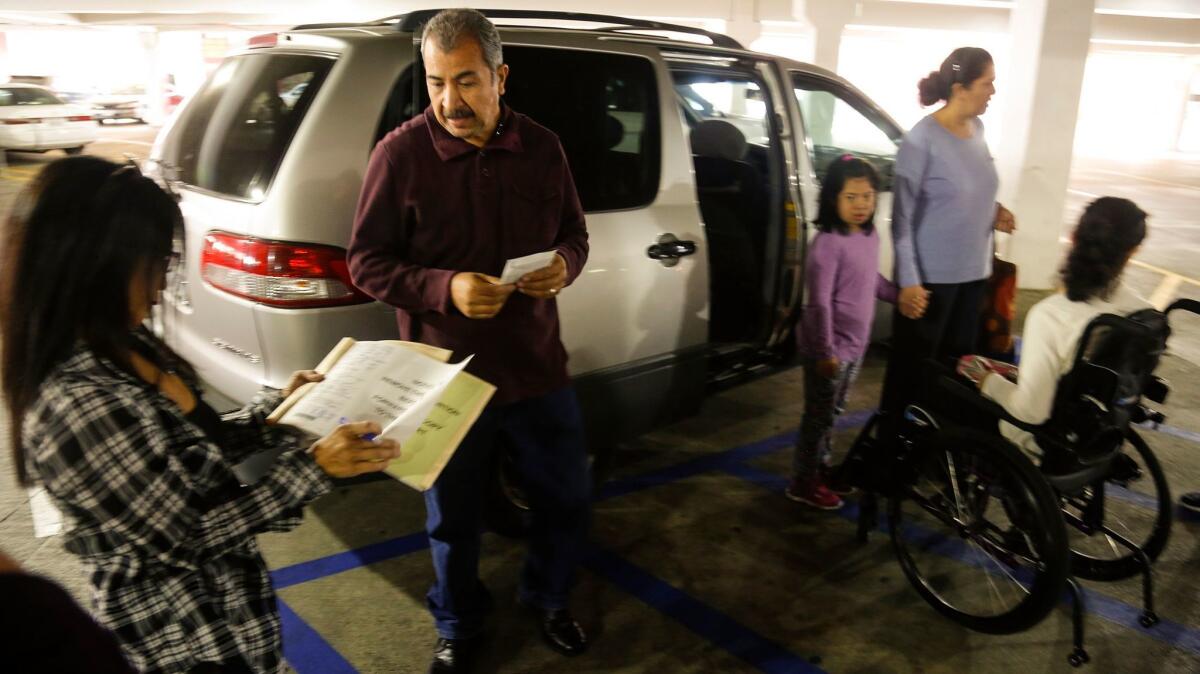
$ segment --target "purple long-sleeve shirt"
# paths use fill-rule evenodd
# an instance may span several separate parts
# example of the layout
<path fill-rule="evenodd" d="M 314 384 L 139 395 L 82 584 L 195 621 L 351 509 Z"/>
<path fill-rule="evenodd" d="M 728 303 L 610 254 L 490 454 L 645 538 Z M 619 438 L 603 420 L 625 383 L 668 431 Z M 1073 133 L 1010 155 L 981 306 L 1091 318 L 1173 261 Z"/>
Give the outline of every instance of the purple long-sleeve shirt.
<path fill-rule="evenodd" d="M 515 291 L 500 312 L 491 319 L 469 319 L 454 306 L 448 286 L 456 272 L 475 272 L 499 276 L 507 259 L 555 249 L 566 263 L 568 285 L 580 274 L 589 252 L 583 211 L 559 139 L 549 130 L 505 107 L 499 128 L 482 149 L 448 134 L 429 110 L 385 136 L 372 153 L 364 179 L 348 254 L 349 270 L 356 285 L 376 299 L 396 307 L 400 338 L 453 350 L 456 361 L 469 354 L 475 355 L 467 370 L 498 387 L 492 402 L 507 403 L 544 394 L 567 385 L 566 353 L 560 339 L 556 299 L 535 299 Z"/>
<path fill-rule="evenodd" d="M 836 357 L 842 361 L 854 361 L 863 356 L 869 343 L 876 299 L 895 303 L 897 287 L 878 273 L 879 238 L 875 231 L 869 233 L 841 234 L 830 232 L 817 233 L 810 244 L 806 265 L 806 280 L 807 290 L 802 317 L 797 333 L 798 348 L 802 356 L 814 359 Z"/>

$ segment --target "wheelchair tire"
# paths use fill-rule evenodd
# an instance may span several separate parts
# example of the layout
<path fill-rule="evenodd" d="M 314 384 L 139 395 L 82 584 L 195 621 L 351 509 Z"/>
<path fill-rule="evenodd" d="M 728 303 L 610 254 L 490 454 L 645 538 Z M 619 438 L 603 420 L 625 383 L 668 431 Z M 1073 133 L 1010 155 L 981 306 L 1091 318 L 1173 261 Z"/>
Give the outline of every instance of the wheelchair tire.
<path fill-rule="evenodd" d="M 1173 519 L 1173 505 L 1167 480 L 1159 462 L 1145 441 L 1130 428 L 1126 433 L 1125 453 L 1139 463 L 1143 474 L 1136 480 L 1137 486 L 1105 483 L 1105 524 L 1140 547 L 1152 563 L 1163 551 L 1167 544 Z M 1113 581 L 1133 577 L 1141 572 L 1141 564 L 1132 551 L 1110 540 L 1104 541 L 1105 534 L 1100 531 L 1087 536 L 1073 526 L 1067 518 L 1067 528 L 1072 572 L 1081 578 L 1100 581 Z M 1062 503 L 1064 512 L 1076 511 L 1064 495 Z M 1113 555 L 1100 555 L 1097 551 L 1112 551 Z"/>
<path fill-rule="evenodd" d="M 1040 622 L 1054 608 L 1064 590 L 1068 569 L 1067 535 L 1056 495 L 1034 464 L 1014 446 L 997 436 L 970 429 L 947 428 L 920 439 L 912 451 L 904 496 L 889 500 L 889 522 L 892 541 L 904 573 L 917 592 L 938 612 L 969 629 L 990 634 L 1007 634 L 1022 631 Z"/>

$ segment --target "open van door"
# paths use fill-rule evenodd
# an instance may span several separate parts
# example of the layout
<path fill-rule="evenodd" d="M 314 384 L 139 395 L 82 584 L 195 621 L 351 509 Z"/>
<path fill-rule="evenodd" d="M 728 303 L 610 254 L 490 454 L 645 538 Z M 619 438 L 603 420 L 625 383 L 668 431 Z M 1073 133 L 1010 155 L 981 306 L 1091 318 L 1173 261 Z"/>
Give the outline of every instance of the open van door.
<path fill-rule="evenodd" d="M 794 153 L 787 101 L 790 92 L 771 60 L 745 55 L 722 57 L 682 50 L 665 53 L 671 72 L 676 104 L 686 129 L 694 170 L 696 195 L 708 243 L 711 303 L 709 337 L 715 349 L 716 379 L 734 377 L 757 363 L 745 353 L 753 350 L 769 361 L 776 348 L 786 346 L 797 295 L 797 280 L 802 259 L 795 214 L 799 196 L 789 176 L 794 174 Z"/>

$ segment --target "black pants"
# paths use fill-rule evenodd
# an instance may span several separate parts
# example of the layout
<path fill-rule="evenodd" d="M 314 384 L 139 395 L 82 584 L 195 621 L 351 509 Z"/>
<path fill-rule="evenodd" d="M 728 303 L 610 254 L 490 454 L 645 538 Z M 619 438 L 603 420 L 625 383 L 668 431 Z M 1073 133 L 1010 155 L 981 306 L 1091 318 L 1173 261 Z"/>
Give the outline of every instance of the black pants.
<path fill-rule="evenodd" d="M 930 295 L 927 310 L 920 319 L 904 318 L 897 309 L 894 314 L 892 343 L 880 405 L 885 414 L 884 433 L 894 428 L 891 424 L 908 404 L 937 397 L 928 386 L 933 384 L 924 364 L 929 357 L 941 361 L 950 361 L 974 351 L 986 287 L 986 278 L 976 281 L 953 284 L 924 284 Z"/>

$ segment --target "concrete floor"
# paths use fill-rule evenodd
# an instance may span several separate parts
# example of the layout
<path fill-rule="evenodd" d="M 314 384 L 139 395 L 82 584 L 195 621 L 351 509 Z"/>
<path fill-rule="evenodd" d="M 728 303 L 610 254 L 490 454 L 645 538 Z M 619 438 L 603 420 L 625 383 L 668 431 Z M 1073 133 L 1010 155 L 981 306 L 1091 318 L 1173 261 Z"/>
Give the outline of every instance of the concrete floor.
<path fill-rule="evenodd" d="M 843 673 L 964 672 L 1066 672 L 1071 640 L 1070 614 L 1061 608 L 1027 633 L 995 637 L 969 632 L 935 614 L 908 585 L 882 532 L 864 546 L 854 542 L 853 503 L 840 513 L 817 513 L 782 497 L 792 433 L 802 409 L 802 379 L 798 370 L 787 370 L 708 398 L 701 414 L 628 443 L 616 457 L 613 475 L 596 501 L 592 542 L 572 603 L 594 642 L 591 652 L 569 662 L 547 650 L 513 600 L 522 544 L 487 534 L 481 575 L 498 602 L 489 624 L 490 639 L 482 672 L 828 672 Z M 300 674 L 424 672 L 434 633 L 422 599 L 432 576 L 422 526 L 424 511 L 419 494 L 386 479 L 344 487 L 310 506 L 304 525 L 292 533 L 260 537 L 279 588 L 287 658 Z M 1137 580 L 1084 584 L 1089 596 L 1088 639 L 1092 672 L 1200 672 L 1200 604 L 1196 604 L 1200 549 L 1200 520 L 1180 515 L 1170 545 L 1156 566 L 1158 610 L 1165 622 L 1150 631 L 1136 625 L 1141 590 Z M 1200 318 L 1181 325 L 1160 370 L 1175 387 L 1165 408 L 1172 431 L 1144 434 L 1164 465 L 1176 494 L 1200 485 L 1200 350 Z M 80 569 L 55 538 L 34 540 L 26 497 L 13 488 L 6 446 L 0 454 L 0 545 L 29 568 L 57 579 L 86 601 Z M 1171 182 L 1190 172 L 1183 188 L 1124 178 L 1121 186 L 1165 224 L 1184 225 L 1200 185 L 1200 162 L 1177 160 L 1159 167 L 1100 167 L 1106 170 Z M 1144 267 L 1130 270 L 1120 302 L 1131 305 L 1153 295 L 1167 278 L 1196 269 L 1198 229 L 1177 226 L 1160 238 L 1163 251 L 1147 244 L 1157 271 Z M 835 442 L 842 452 L 877 398 L 883 360 L 871 354 Z M 146 127 L 105 129 L 107 144 L 94 146 L 100 153 L 145 152 Z M 50 157 L 34 157 L 0 174 L 0 206 L 5 212 L 17 182 Z M 1104 173 L 1078 171 L 1073 190 L 1101 194 Z M 1172 293 L 1196 295 L 1197 287 L 1182 281 Z M 1023 291 L 1023 309 L 1042 295 Z"/>

